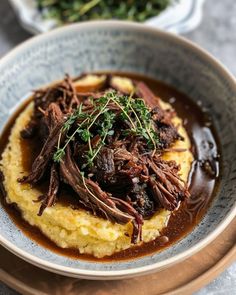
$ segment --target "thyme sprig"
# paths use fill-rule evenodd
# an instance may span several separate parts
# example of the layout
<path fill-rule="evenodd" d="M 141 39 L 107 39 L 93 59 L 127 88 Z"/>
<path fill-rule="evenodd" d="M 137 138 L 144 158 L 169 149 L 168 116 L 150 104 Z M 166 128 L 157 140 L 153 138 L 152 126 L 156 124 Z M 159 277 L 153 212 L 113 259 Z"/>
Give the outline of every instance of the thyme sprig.
<path fill-rule="evenodd" d="M 146 106 L 143 100 L 144 99 L 136 99 L 134 102 L 132 109 L 139 123 L 139 129 L 138 131 L 141 136 L 148 140 L 147 144 L 153 146 L 153 155 L 155 154 L 159 140 L 157 134 L 153 128 L 153 125 L 150 112 L 148 108 Z"/>
<path fill-rule="evenodd" d="M 85 113 L 83 113 L 82 108 L 83 105 L 81 104 L 78 109 L 76 109 L 72 115 L 68 118 L 62 127 L 59 135 L 57 147 L 57 151 L 55 152 L 53 156 L 53 160 L 56 162 L 60 162 L 62 158 L 63 158 L 65 154 L 65 150 L 67 146 L 74 138 L 76 134 L 85 123 L 88 119 L 87 114 Z M 84 122 L 83 120 L 82 122 L 72 134 L 72 135 L 68 137 L 66 141 L 64 146 L 61 148 L 60 146 L 62 135 L 64 132 L 68 132 L 73 125 L 76 121 L 77 120 L 81 118 L 84 118 Z"/>
<path fill-rule="evenodd" d="M 88 151 L 85 156 L 86 162 L 82 165 L 82 169 L 89 165 L 93 165 L 93 162 L 103 146 L 106 144 L 106 140 L 108 136 L 113 136 L 114 132 L 114 123 L 116 122 L 117 116 L 124 120 L 128 120 L 132 127 L 130 130 L 126 130 L 126 136 L 130 134 L 144 138 L 147 140 L 147 145 L 153 150 L 153 154 L 155 154 L 158 143 L 158 136 L 154 129 L 150 111 L 147 107 L 142 99 L 138 98 L 133 98 L 131 93 L 130 97 L 119 95 L 114 91 L 110 91 L 100 98 L 91 100 L 94 109 L 90 115 L 83 110 L 83 104 L 81 103 L 78 109 L 77 109 L 68 117 L 61 130 L 58 140 L 57 149 L 52 159 L 56 162 L 60 162 L 64 156 L 66 148 L 70 142 L 75 140 L 76 134 L 84 142 L 88 144 Z M 91 141 L 94 136 L 93 129 L 95 129 L 97 134 L 99 135 L 101 139 L 97 145 L 93 148 Z M 120 114 L 109 109 L 109 104 L 113 103 L 121 110 Z M 67 136 L 63 145 L 60 144 L 63 136 Z"/>
<path fill-rule="evenodd" d="M 94 150 L 92 148 L 91 143 L 91 139 L 92 135 L 90 132 L 90 130 L 100 115 L 107 111 L 106 107 L 110 101 L 110 93 L 106 93 L 108 94 L 96 100 L 96 104 L 92 113 L 93 114 L 88 114 L 85 112 L 83 112 L 83 104 L 81 103 L 79 108 L 75 110 L 71 116 L 67 119 L 62 128 L 58 140 L 57 149 L 53 156 L 53 160 L 56 162 L 60 162 L 65 154 L 65 150 L 69 143 L 75 139 L 77 133 L 83 141 L 88 143 L 89 147 L 89 151 L 87 157 L 89 165 L 94 158 L 95 158 L 94 154 Z M 78 119 L 85 119 L 80 123 L 78 123 L 77 127 L 73 133 L 69 137 L 68 135 L 64 145 L 61 148 L 61 140 L 63 132 L 68 132 Z"/>

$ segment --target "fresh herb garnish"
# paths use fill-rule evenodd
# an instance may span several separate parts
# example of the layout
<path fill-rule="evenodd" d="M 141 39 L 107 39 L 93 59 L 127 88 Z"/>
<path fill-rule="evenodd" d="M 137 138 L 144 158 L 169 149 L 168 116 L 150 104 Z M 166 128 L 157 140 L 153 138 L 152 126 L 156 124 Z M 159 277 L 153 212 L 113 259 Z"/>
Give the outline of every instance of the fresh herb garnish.
<path fill-rule="evenodd" d="M 154 149 L 153 152 L 154 155 L 157 148 L 158 141 L 158 137 L 157 134 L 154 130 L 153 127 L 153 123 L 151 117 L 151 115 L 149 110 L 142 99 L 136 99 L 135 101 L 134 99 L 133 107 L 131 106 L 139 124 L 138 133 L 139 131 L 140 136 L 141 136 L 148 140 L 147 144 L 150 146 L 153 146 Z"/>
<path fill-rule="evenodd" d="M 123 130 L 123 135 L 129 136 L 131 134 L 145 139 L 149 148 L 153 149 L 153 154 L 155 154 L 158 143 L 158 139 L 156 131 L 154 129 L 150 111 L 147 107 L 142 99 L 138 98 L 133 98 L 131 93 L 130 97 L 119 95 L 114 91 L 110 91 L 100 98 L 91 100 L 93 106 L 93 110 L 91 114 L 87 113 L 83 109 L 83 103 L 73 113 L 66 121 L 62 127 L 58 141 L 56 153 L 54 153 L 53 160 L 56 162 L 60 162 L 64 156 L 67 145 L 78 136 L 84 142 L 88 144 L 88 150 L 84 157 L 87 162 L 83 164 L 82 168 L 93 165 L 93 162 L 101 149 L 106 143 L 107 136 L 114 136 L 114 124 L 118 117 L 122 120 L 127 120 L 133 128 L 127 130 Z M 101 139 L 95 147 L 92 147 L 91 141 L 94 136 L 93 131 L 94 126 Z M 120 111 L 118 112 L 108 108 L 111 104 L 115 105 Z M 66 135 L 66 139 L 61 147 L 61 139 Z"/>

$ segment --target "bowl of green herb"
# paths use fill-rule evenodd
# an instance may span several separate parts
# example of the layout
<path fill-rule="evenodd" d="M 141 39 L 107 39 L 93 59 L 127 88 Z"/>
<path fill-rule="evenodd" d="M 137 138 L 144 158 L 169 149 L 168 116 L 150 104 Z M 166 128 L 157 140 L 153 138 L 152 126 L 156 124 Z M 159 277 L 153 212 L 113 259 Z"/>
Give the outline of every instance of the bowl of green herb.
<path fill-rule="evenodd" d="M 114 18 L 116 19 L 136 21 L 141 22 L 145 21 L 150 18 L 156 16 L 165 9 L 171 4 L 171 0 L 143 1 L 132 0 L 130 1 L 121 1 L 113 0 L 109 1 L 101 0 L 92 0 L 88 1 L 78 0 L 69 1 L 61 0 L 54 1 L 42 0 L 37 0 L 37 5 L 39 10 L 47 17 L 55 18 L 59 23 L 68 23 L 98 19 L 110 19 Z"/>
<path fill-rule="evenodd" d="M 62 0 L 10 0 L 10 1 L 18 16 L 24 28 L 33 33 L 37 33 L 44 32 L 59 26 L 76 22 L 92 20 L 106 20 L 110 19 L 125 20 L 141 22 L 147 25 L 165 29 L 176 33 L 180 33 L 188 31 L 194 28 L 200 23 L 202 16 L 202 7 L 204 0 L 159 0 L 139 1 L 135 0 L 127 1 L 122 1 L 112 0 L 108 1 L 102 0 L 74 0 L 70 1 Z"/>

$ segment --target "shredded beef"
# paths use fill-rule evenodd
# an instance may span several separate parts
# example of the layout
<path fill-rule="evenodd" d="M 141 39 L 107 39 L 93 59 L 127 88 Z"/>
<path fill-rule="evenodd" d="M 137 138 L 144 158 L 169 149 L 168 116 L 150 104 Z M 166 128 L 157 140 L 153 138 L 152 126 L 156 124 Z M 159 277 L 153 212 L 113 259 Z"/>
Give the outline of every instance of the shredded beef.
<path fill-rule="evenodd" d="M 129 105 L 122 107 L 113 99 L 108 100 L 105 110 L 94 107 L 94 102 L 99 101 L 111 90 L 110 76 L 99 91 L 78 92 L 72 80 L 67 74 L 64 81 L 47 88 L 36 91 L 33 96 L 34 100 L 34 112 L 30 121 L 21 134 L 23 140 L 36 137 L 40 139 L 42 148 L 32 165 L 31 173 L 18 180 L 22 183 L 36 184 L 49 175 L 48 192 L 36 200 L 42 204 L 37 215 L 41 216 L 46 208 L 54 205 L 57 201 L 61 185 L 66 184 L 76 192 L 79 202 L 93 214 L 120 224 L 133 223 L 132 243 L 135 243 L 142 239 L 142 228 L 143 220 L 152 217 L 154 213 L 161 208 L 173 211 L 178 207 L 179 203 L 189 196 L 187 186 L 178 175 L 180 167 L 173 161 L 164 161 L 160 155 L 166 150 L 170 150 L 174 141 L 182 139 L 172 121 L 175 111 L 162 109 L 154 93 L 142 82 L 132 81 L 136 88 L 135 99 L 142 99 L 146 106 L 145 114 L 149 117 L 148 128 L 153 128 L 156 137 L 150 142 L 150 129 L 148 134 L 140 124 L 143 113 L 138 114 L 132 109 L 128 117 L 126 112 Z M 95 119 L 86 132 L 80 128 L 92 115 Z M 55 152 L 64 145 L 59 161 L 55 161 Z M 82 110 L 83 116 L 78 115 L 73 119 L 74 113 Z M 129 97 L 122 97 L 120 101 L 128 101 Z M 133 132 L 136 123 L 139 129 L 136 133 Z M 106 129 L 107 123 L 110 127 L 109 133 Z"/>
<path fill-rule="evenodd" d="M 44 210 L 48 207 L 50 207 L 54 205 L 56 201 L 57 195 L 59 188 L 59 177 L 57 169 L 55 164 L 52 164 L 51 170 L 50 173 L 50 180 L 48 192 L 46 195 L 40 196 L 40 201 L 42 201 L 38 214 L 40 216 L 42 215 Z"/>

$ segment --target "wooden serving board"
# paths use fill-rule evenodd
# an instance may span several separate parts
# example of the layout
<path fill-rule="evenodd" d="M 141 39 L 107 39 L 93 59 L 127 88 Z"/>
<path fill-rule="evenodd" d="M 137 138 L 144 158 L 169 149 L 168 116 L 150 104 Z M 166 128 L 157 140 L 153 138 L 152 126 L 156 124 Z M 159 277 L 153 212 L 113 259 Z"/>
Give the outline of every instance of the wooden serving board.
<path fill-rule="evenodd" d="M 211 243 L 199 252 L 186 260 L 159 272 L 149 275 L 126 280 L 114 281 L 92 281 L 70 278 L 54 274 L 36 267 L 24 261 L 10 253 L 2 247 L 0 247 L 0 280 L 7 284 L 14 289 L 23 294 L 32 295 L 65 295 L 63 294 L 72 295 L 78 294 L 83 295 L 116 295 L 120 294 L 125 295 L 155 295 L 159 294 L 178 295 L 191 294 L 211 281 L 236 259 L 236 219 L 234 219 L 224 232 Z"/>

